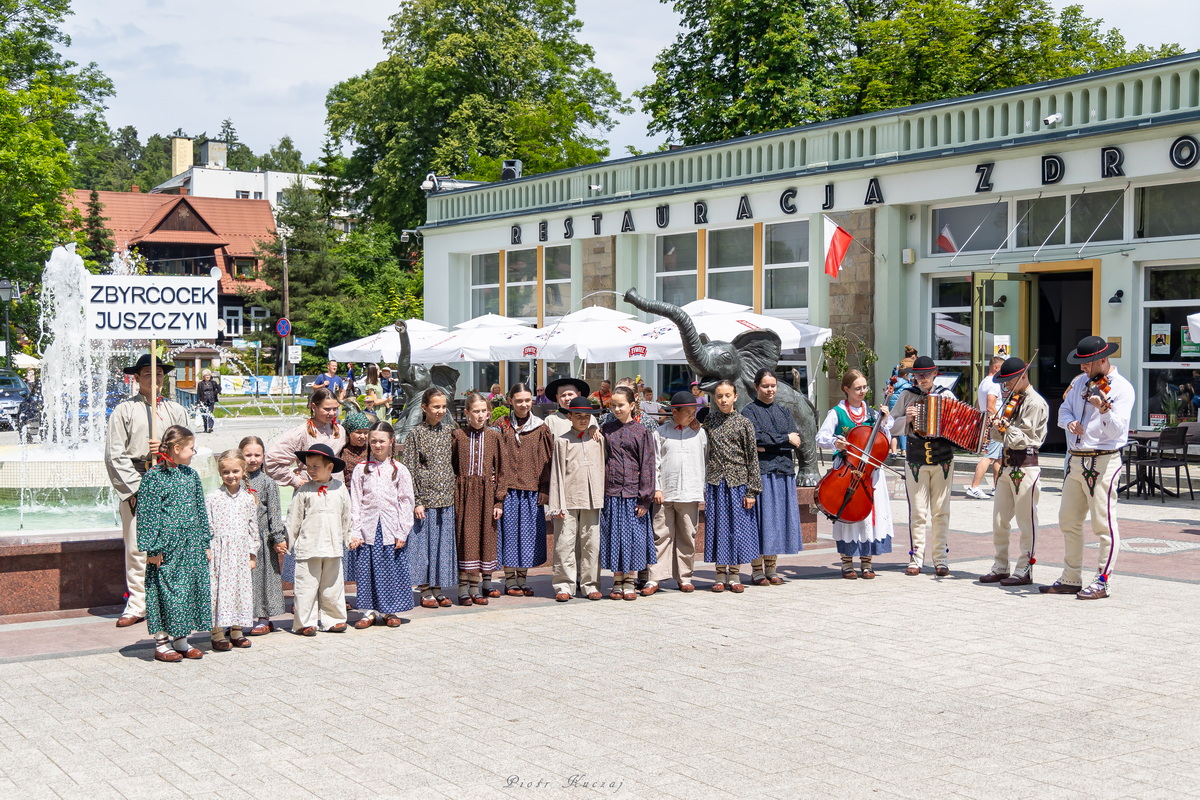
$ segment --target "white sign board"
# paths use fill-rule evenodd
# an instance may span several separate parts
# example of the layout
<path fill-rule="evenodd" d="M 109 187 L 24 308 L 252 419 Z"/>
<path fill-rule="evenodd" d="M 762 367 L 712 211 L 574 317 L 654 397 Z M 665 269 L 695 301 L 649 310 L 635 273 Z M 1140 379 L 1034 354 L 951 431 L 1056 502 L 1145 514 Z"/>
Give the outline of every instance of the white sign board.
<path fill-rule="evenodd" d="M 216 339 L 218 331 L 218 279 L 209 277 L 89 275 L 85 295 L 88 335 L 92 339 Z"/>
<path fill-rule="evenodd" d="M 7 342 L 0 338 L 0 358 L 7 357 Z"/>
<path fill-rule="evenodd" d="M 289 364 L 300 364 L 302 348 L 298 345 L 288 345 L 287 359 Z"/>

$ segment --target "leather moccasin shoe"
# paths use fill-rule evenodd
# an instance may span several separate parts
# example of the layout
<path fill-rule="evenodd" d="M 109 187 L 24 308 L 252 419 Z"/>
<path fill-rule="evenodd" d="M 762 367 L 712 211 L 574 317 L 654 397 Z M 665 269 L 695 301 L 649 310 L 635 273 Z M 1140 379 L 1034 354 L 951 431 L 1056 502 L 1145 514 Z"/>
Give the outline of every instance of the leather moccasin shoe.
<path fill-rule="evenodd" d="M 733 593 L 743 593 L 745 590 L 745 586 L 741 583 L 731 583 L 728 587 L 729 591 Z"/>
<path fill-rule="evenodd" d="M 295 631 L 300 635 L 308 637 L 315 637 L 317 633 L 317 630 L 315 626 L 307 626 Z"/>
<path fill-rule="evenodd" d="M 1010 577 L 1010 573 L 1005 573 L 989 572 L 989 573 L 980 577 L 979 582 L 984 584 L 1001 583 Z"/>
<path fill-rule="evenodd" d="M 659 589 L 658 584 L 648 583 L 641 591 L 642 596 L 650 596 L 656 593 Z"/>
<path fill-rule="evenodd" d="M 1039 592 L 1045 594 L 1078 594 L 1084 588 L 1080 585 L 1064 584 L 1057 581 L 1050 585 L 1044 585 L 1039 587 Z"/>
<path fill-rule="evenodd" d="M 375 618 L 372 616 L 365 616 L 354 623 L 353 627 L 360 630 L 369 628 L 375 624 Z"/>
<path fill-rule="evenodd" d="M 231 638 L 230 642 L 234 648 L 248 648 L 252 646 L 252 642 L 244 636 L 241 637 Z"/>
<path fill-rule="evenodd" d="M 346 623 L 338 623 L 323 630 L 326 632 L 329 633 L 344 633 L 347 629 Z"/>
<path fill-rule="evenodd" d="M 691 593 L 695 591 L 694 585 L 690 583 L 685 583 L 680 586 L 680 591 L 684 593 Z"/>
<path fill-rule="evenodd" d="M 602 599 L 603 595 L 598 591 L 587 593 L 587 599 L 590 601 L 597 601 Z"/>
<path fill-rule="evenodd" d="M 251 636 L 258 636 L 268 634 L 274 630 L 274 624 L 268 621 L 268 622 L 255 625 L 247 634 Z"/>
<path fill-rule="evenodd" d="M 225 638 L 224 640 L 214 640 L 211 642 L 213 651 L 220 652 L 225 652 L 233 649 L 233 643 Z"/>
<path fill-rule="evenodd" d="M 1095 582 L 1084 589 L 1077 593 L 1077 599 L 1086 600 L 1093 600 L 1104 599 L 1109 596 L 1106 585 L 1101 582 Z"/>
<path fill-rule="evenodd" d="M 154 652 L 154 659 L 157 661 L 169 663 L 177 663 L 183 660 L 183 655 L 174 650 L 162 651 L 156 649 Z"/>
<path fill-rule="evenodd" d="M 999 581 L 1000 585 L 1006 587 L 1015 586 L 1032 585 L 1032 579 L 1031 574 L 1027 573 L 1023 575 L 1013 575 L 1006 577 Z"/>
<path fill-rule="evenodd" d="M 123 615 L 117 619 L 115 626 L 118 628 L 122 628 L 129 627 L 140 622 L 144 621 L 145 618 L 131 615 Z"/>
<path fill-rule="evenodd" d="M 921 570 L 919 566 L 914 565 L 910 565 L 905 569 L 905 574 L 909 576 L 915 576 L 920 574 Z"/>
<path fill-rule="evenodd" d="M 392 628 L 400 627 L 404 621 L 401 617 L 391 616 L 386 619 L 385 624 L 387 627 Z"/>
<path fill-rule="evenodd" d="M 203 652 L 193 646 L 186 651 L 182 652 L 182 656 L 187 659 L 198 660 L 203 658 Z"/>
<path fill-rule="evenodd" d="M 560 603 L 564 602 L 568 602 L 571 598 L 569 594 L 560 592 L 555 594 L 555 601 Z"/>
<path fill-rule="evenodd" d="M 945 565 L 937 565 L 935 569 L 935 575 L 939 577 L 945 577 L 950 575 L 950 569 Z"/>

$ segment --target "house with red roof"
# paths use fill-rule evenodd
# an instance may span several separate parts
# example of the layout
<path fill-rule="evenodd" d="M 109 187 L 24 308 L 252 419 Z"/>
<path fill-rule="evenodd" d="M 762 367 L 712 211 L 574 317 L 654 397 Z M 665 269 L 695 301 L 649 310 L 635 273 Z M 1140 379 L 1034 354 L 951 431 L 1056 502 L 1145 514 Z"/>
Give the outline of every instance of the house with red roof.
<path fill-rule="evenodd" d="M 267 200 L 218 198 L 132 192 L 98 191 L 106 228 L 112 231 L 116 249 L 136 249 L 147 260 L 150 273 L 162 275 L 210 275 L 215 267 L 219 272 L 219 307 L 227 338 L 232 338 L 266 329 L 271 323 L 267 309 L 247 303 L 246 294 L 271 288 L 259 275 L 261 264 L 257 254 L 260 243 L 275 241 L 277 234 L 271 207 Z M 201 347 L 178 354 L 176 382 L 185 389 L 193 385 L 198 372 L 211 364 L 218 354 L 213 348 Z M 67 199 L 86 218 L 90 192 L 76 189 Z"/>

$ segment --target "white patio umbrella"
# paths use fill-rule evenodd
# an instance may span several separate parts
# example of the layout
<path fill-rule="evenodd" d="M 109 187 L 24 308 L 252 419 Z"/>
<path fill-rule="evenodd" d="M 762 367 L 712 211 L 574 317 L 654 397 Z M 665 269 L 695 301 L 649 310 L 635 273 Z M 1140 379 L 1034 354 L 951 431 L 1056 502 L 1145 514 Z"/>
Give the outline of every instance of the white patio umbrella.
<path fill-rule="evenodd" d="M 522 320 L 492 313 L 488 313 L 465 321 L 454 326 L 455 328 L 460 330 L 482 328 L 527 327 Z"/>
<path fill-rule="evenodd" d="M 400 347 L 400 337 L 393 324 L 380 329 L 377 333 L 330 348 L 329 357 L 334 360 L 343 361 L 398 361 Z M 411 348 L 416 348 L 419 341 L 431 334 L 444 330 L 444 326 L 423 320 L 413 319 L 404 321 L 409 334 Z"/>
<path fill-rule="evenodd" d="M 711 313 L 702 313 L 691 318 L 699 332 L 707 335 L 710 340 L 730 341 L 740 333 L 750 330 L 766 328 L 776 331 L 780 335 L 782 351 L 820 346 L 832 336 L 830 329 L 799 322 L 775 318 L 746 311 L 720 311 L 719 305 L 743 309 L 747 307 L 721 301 L 696 301 L 706 304 Z M 680 334 L 675 324 L 666 320 L 660 320 L 643 331 L 596 342 L 587 348 L 592 362 L 639 360 L 672 361 L 685 360 L 685 354 Z"/>
<path fill-rule="evenodd" d="M 492 319 L 477 318 L 461 324 L 454 329 L 423 340 L 421 347 L 413 346 L 412 361 L 419 363 L 429 363 L 463 361 L 489 361 L 500 360 L 492 353 L 497 344 L 526 339 L 535 332 L 533 328 L 523 325 L 520 321 L 492 314 L 484 316 Z"/>
<path fill-rule="evenodd" d="M 38 359 L 21 352 L 14 352 L 12 358 L 14 367 L 21 369 L 39 369 L 41 366 L 41 361 Z"/>
<path fill-rule="evenodd" d="M 601 307 L 591 307 L 565 316 L 524 336 L 515 336 L 506 341 L 494 343 L 492 350 L 494 360 L 541 359 L 560 361 L 578 358 L 588 361 L 597 361 L 590 355 L 590 346 L 645 330 L 650 326 L 633 319 L 632 315 Z"/>

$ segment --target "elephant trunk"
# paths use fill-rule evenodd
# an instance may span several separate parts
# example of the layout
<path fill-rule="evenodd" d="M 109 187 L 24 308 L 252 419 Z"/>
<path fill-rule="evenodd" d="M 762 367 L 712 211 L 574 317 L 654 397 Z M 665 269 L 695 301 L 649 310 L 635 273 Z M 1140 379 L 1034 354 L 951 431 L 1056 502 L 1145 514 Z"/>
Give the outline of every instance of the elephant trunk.
<path fill-rule="evenodd" d="M 678 328 L 687 361 L 700 375 L 712 375 L 716 373 L 716 369 L 703 347 L 707 339 L 697 331 L 689 315 L 680 307 L 670 303 L 642 298 L 635 287 L 628 290 L 623 297 L 626 302 L 643 311 L 661 316 L 673 322 Z"/>

